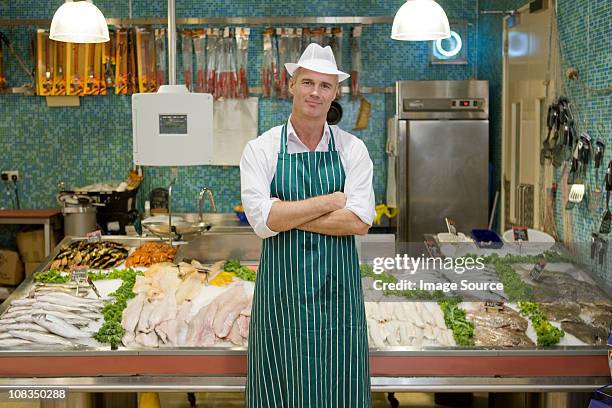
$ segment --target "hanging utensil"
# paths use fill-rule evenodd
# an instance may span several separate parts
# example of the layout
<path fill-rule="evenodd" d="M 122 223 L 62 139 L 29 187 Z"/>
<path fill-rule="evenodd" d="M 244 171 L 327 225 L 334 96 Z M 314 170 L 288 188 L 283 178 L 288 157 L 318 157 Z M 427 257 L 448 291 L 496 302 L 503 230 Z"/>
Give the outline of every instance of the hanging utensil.
<path fill-rule="evenodd" d="M 187 30 L 183 30 L 180 34 L 181 35 L 182 55 L 183 68 L 184 80 L 185 85 L 189 91 L 193 91 L 193 47 L 191 31 Z"/>
<path fill-rule="evenodd" d="M 236 28 L 236 35 L 237 59 L 238 79 L 238 97 L 244 99 L 249 97 L 248 79 L 247 75 L 248 69 L 248 47 L 250 31 L 250 28 Z"/>
<path fill-rule="evenodd" d="M 580 184 L 578 179 L 576 180 L 576 174 L 580 180 L 581 169 L 580 152 L 582 148 L 582 142 L 581 140 L 577 143 L 572 160 L 572 166 L 569 174 L 567 183 L 572 185 L 569 194 L 565 209 L 570 210 L 574 208 L 575 204 L 581 202 L 584 195 L 584 184 Z"/>
<path fill-rule="evenodd" d="M 207 34 L 206 59 L 206 92 L 214 95 L 215 89 L 216 72 L 217 60 L 218 46 L 219 42 L 218 40 L 219 28 L 209 28 Z"/>
<path fill-rule="evenodd" d="M 95 77 L 94 72 L 95 44 L 85 44 L 83 48 L 84 48 L 84 55 L 82 68 L 83 88 L 83 95 L 93 95 L 94 91 L 94 87 Z"/>
<path fill-rule="evenodd" d="M 105 44 L 101 43 L 94 44 L 93 59 L 93 72 L 94 80 L 93 84 L 92 95 L 99 95 L 102 87 L 103 81 L 102 75 L 104 66 L 104 48 Z"/>
<path fill-rule="evenodd" d="M 262 92 L 262 96 L 268 98 L 272 97 L 272 88 L 273 80 L 272 69 L 273 64 L 272 43 L 272 35 L 274 31 L 273 28 L 267 28 L 263 33 L 263 54 L 261 74 Z"/>
<path fill-rule="evenodd" d="M 128 94 L 138 93 L 138 73 L 136 61 L 136 33 L 135 29 L 128 29 L 128 90 Z"/>
<path fill-rule="evenodd" d="M 235 37 L 235 30 L 233 29 L 227 28 L 228 35 L 225 39 L 227 51 L 226 56 L 226 66 L 227 70 L 226 75 L 227 88 L 224 92 L 225 98 L 230 98 L 234 99 L 238 97 L 238 85 L 237 58 L 237 51 Z"/>
<path fill-rule="evenodd" d="M 167 82 L 166 77 L 167 67 L 167 63 L 166 56 L 167 58 L 166 39 L 166 30 L 163 28 L 159 29 L 155 29 L 155 61 L 156 83 L 156 91 L 161 85 L 165 85 Z"/>
<path fill-rule="evenodd" d="M 206 62 L 205 58 L 206 54 L 206 31 L 203 29 L 193 30 L 193 45 L 195 56 L 195 68 L 196 72 L 195 92 L 203 93 L 206 92 L 206 81 L 205 77 L 206 73 Z"/>
<path fill-rule="evenodd" d="M 331 43 L 330 45 L 334 54 L 336 60 L 337 66 L 339 70 L 343 70 L 343 66 L 342 37 L 342 28 L 338 27 L 335 27 L 331 29 L 332 34 Z M 336 98 L 339 99 L 342 97 L 341 86 L 338 86 Z"/>
<path fill-rule="evenodd" d="M 66 60 L 66 43 L 53 41 L 52 43 L 53 53 L 55 56 L 56 66 L 54 70 L 53 88 L 52 95 L 54 96 L 65 95 L 66 89 L 66 85 L 64 68 L 64 64 Z"/>
<path fill-rule="evenodd" d="M 359 26 L 352 29 L 351 46 L 351 64 L 352 62 L 351 71 L 351 96 L 356 99 L 360 93 L 360 80 L 359 75 L 362 69 L 361 66 L 361 41 L 362 27 Z"/>
<path fill-rule="evenodd" d="M 602 190 L 599 184 L 599 171 L 605 150 L 605 146 L 604 142 L 600 139 L 598 139 L 595 144 L 593 155 L 594 160 L 595 172 L 595 183 L 594 190 L 590 192 L 589 197 L 589 210 L 592 212 L 597 211 L 601 203 L 602 195 Z"/>
<path fill-rule="evenodd" d="M 612 192 L 612 161 L 611 159 L 608 165 L 605 179 L 606 185 L 606 210 L 603 215 L 601 223 L 599 233 L 606 234 L 610 233 L 612 222 L 612 213 L 609 207 L 610 196 Z"/>
<path fill-rule="evenodd" d="M 2 41 L 0 41 L 0 88 L 2 88 L 6 87 L 6 79 L 4 71 L 4 63 L 3 50 Z"/>
<path fill-rule="evenodd" d="M 557 104 L 552 104 L 548 106 L 547 121 L 547 130 L 548 128 L 547 136 L 543 143 L 545 149 L 550 149 L 553 147 L 550 143 L 550 137 L 553 129 L 557 128 L 558 120 L 559 113 Z"/>
<path fill-rule="evenodd" d="M 271 67 L 272 81 L 272 98 L 277 99 L 280 97 L 280 84 L 279 61 L 279 57 L 278 44 L 279 36 L 272 35 L 272 63 Z M 284 70 L 284 67 L 281 68 Z"/>
<path fill-rule="evenodd" d="M 128 80 L 128 74 L 127 61 L 128 57 L 127 48 L 127 29 L 117 29 L 116 34 L 115 59 L 115 94 L 127 94 Z"/>
<path fill-rule="evenodd" d="M 289 51 L 289 44 L 290 40 L 289 33 L 289 29 L 276 28 L 276 32 L 278 40 L 279 66 L 283 68 L 285 63 L 292 62 L 289 58 L 290 56 Z M 288 74 L 286 69 L 281 69 L 279 77 L 279 81 L 278 88 L 279 92 L 278 95 L 279 99 L 285 99 L 289 97 L 288 88 Z"/>

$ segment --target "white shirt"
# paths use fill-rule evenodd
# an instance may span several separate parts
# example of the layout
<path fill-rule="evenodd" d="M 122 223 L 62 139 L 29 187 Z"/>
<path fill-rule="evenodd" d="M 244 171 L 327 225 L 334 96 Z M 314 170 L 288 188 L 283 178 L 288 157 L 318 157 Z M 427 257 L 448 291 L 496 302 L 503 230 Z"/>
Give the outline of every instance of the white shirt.
<path fill-rule="evenodd" d="M 279 234 L 268 228 L 267 221 L 272 204 L 277 198 L 271 198 L 270 186 L 275 173 L 280 145 L 282 125 L 270 129 L 257 138 L 248 142 L 244 149 L 240 163 L 242 204 L 249 222 L 257 235 L 264 239 Z M 373 174 L 373 165 L 366 147 L 362 141 L 353 135 L 335 126 L 332 129 L 336 147 L 345 170 L 346 176 L 344 192 L 347 200 L 345 207 L 354 213 L 366 224 L 371 226 L 375 215 L 375 200 L 372 182 Z M 287 131 L 287 153 L 291 154 L 310 151 L 301 141 L 288 120 Z M 314 151 L 324 152 L 328 151 L 328 144 L 331 136 L 329 126 L 326 122 L 323 137 Z"/>

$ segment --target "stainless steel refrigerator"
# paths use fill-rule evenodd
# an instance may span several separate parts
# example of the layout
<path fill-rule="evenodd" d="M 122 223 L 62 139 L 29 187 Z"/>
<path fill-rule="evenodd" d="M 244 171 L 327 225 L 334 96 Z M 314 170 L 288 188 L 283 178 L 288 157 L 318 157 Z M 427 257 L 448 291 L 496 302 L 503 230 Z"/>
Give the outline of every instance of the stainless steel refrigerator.
<path fill-rule="evenodd" d="M 445 217 L 455 219 L 458 230 L 467 234 L 474 228 L 486 228 L 488 219 L 489 110 L 488 97 L 488 81 L 397 81 L 396 86 L 396 128 L 398 139 L 397 166 L 397 188 L 399 211 L 397 238 L 399 242 L 423 242 L 423 235 L 447 231 Z"/>

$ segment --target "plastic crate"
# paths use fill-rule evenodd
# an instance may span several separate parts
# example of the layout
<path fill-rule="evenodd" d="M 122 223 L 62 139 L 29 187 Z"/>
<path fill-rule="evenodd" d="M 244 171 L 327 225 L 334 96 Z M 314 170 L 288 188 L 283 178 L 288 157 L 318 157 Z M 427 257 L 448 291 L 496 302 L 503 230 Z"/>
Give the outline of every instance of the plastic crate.
<path fill-rule="evenodd" d="M 602 387 L 596 390 L 594 395 L 589 404 L 588 408 L 612 408 L 612 395 L 610 395 L 611 390 L 607 390 L 605 389 L 612 387 L 612 383 Z"/>
<path fill-rule="evenodd" d="M 472 237 L 479 248 L 492 249 L 498 249 L 503 247 L 503 242 L 497 233 L 494 231 L 486 229 L 473 229 L 471 232 Z"/>

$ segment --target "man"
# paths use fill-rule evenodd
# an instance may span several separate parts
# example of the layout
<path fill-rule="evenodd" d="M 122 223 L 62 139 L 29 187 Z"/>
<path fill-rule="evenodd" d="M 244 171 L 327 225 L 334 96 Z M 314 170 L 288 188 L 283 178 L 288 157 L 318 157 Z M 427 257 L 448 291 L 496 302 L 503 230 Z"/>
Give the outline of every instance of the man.
<path fill-rule="evenodd" d="M 289 407 L 294 408 L 371 407 L 367 331 L 359 267 L 354 236 L 366 234 L 375 216 L 372 182 L 373 165 L 364 143 L 352 135 L 326 123 L 326 116 L 341 81 L 350 76 L 338 70 L 332 50 L 313 43 L 306 48 L 298 63 L 284 65 L 291 76 L 289 90 L 293 98 L 292 113 L 287 123 L 269 130 L 246 145 L 241 161 L 241 184 L 242 202 L 247 216 L 256 233 L 264 239 L 254 296 L 249 339 L 246 407 Z"/>

